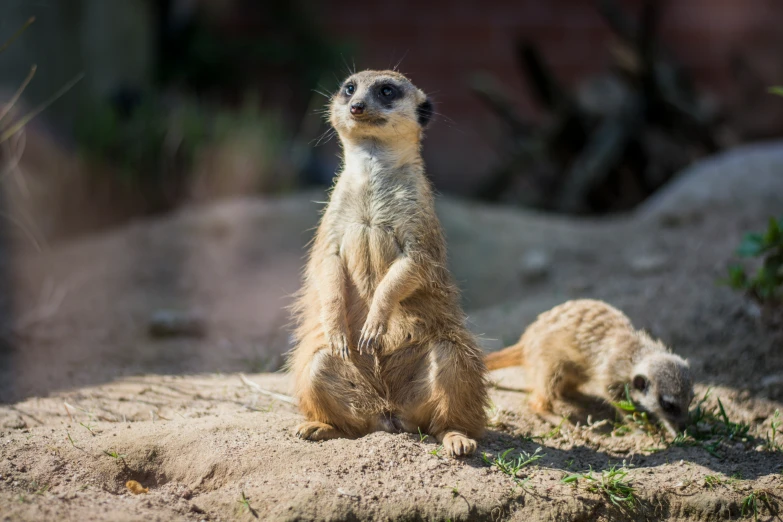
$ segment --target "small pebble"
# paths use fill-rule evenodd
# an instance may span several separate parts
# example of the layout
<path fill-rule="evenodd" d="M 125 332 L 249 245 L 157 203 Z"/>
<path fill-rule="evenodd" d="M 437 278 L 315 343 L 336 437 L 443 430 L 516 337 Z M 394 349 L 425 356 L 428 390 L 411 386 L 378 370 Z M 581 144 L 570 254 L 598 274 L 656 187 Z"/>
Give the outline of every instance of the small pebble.
<path fill-rule="evenodd" d="M 769 375 L 762 378 L 760 382 L 761 387 L 766 388 L 775 386 L 779 385 L 783 385 L 783 375 L 772 374 L 774 375 Z"/>
<path fill-rule="evenodd" d="M 136 495 L 141 494 L 145 494 L 149 492 L 149 488 L 145 488 L 138 482 L 134 480 L 130 480 L 126 482 L 126 488 L 132 493 Z"/>
<path fill-rule="evenodd" d="M 551 269 L 551 258 L 547 253 L 541 250 L 531 250 L 522 257 L 519 267 L 520 277 L 526 282 L 530 283 L 540 281 L 547 278 Z"/>
<path fill-rule="evenodd" d="M 662 254 L 650 253 L 652 254 L 642 254 L 632 257 L 629 261 L 630 267 L 635 274 L 650 274 L 660 272 L 667 268 L 668 264 L 668 258 Z"/>
<path fill-rule="evenodd" d="M 148 325 L 148 332 L 151 337 L 155 338 L 178 337 L 203 337 L 206 333 L 206 326 L 204 318 L 198 314 L 193 312 L 181 311 L 166 309 L 156 310 L 151 316 Z"/>

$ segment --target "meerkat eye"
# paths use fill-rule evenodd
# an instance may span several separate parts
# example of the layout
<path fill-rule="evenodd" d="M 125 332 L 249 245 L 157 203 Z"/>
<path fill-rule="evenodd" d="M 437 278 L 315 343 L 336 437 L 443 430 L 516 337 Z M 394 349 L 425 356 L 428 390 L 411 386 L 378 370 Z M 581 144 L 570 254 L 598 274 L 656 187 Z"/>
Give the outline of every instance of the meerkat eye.
<path fill-rule="evenodd" d="M 648 380 L 645 376 L 641 375 L 635 375 L 632 381 L 632 385 L 636 390 L 641 391 L 646 393 L 648 386 Z"/>
<path fill-rule="evenodd" d="M 348 84 L 345 88 L 345 90 L 344 91 L 347 96 L 351 96 L 355 91 L 355 86 L 352 84 Z"/>
<path fill-rule="evenodd" d="M 385 97 L 389 97 L 393 95 L 394 94 L 394 90 L 391 86 L 387 85 L 385 85 L 381 87 L 380 91 L 381 95 Z"/>

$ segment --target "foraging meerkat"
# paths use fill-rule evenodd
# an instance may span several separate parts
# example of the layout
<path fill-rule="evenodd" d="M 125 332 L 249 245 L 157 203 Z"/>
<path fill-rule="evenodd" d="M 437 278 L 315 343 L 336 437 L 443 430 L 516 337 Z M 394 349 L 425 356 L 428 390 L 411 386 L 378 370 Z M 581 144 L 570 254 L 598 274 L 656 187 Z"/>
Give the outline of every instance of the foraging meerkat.
<path fill-rule="evenodd" d="M 330 101 L 329 120 L 341 140 L 344 162 L 312 243 L 302 288 L 295 304 L 296 344 L 287 363 L 294 376 L 299 406 L 307 421 L 296 427 L 298 437 L 315 441 L 340 437 L 356 438 L 374 431 L 426 432 L 438 439 L 450 455 L 472 454 L 486 423 L 487 383 L 482 354 L 472 334 L 465 327 L 458 291 L 446 267 L 446 247 L 420 151 L 422 133 L 431 116 L 433 107 L 424 93 L 396 71 L 364 71 L 350 76 Z"/>
<path fill-rule="evenodd" d="M 688 363 L 680 357 L 670 352 L 663 343 L 634 328 L 627 316 L 617 309 L 601 301 L 585 299 L 568 301 L 541 314 L 525 331 L 517 344 L 486 356 L 485 363 L 490 370 L 511 366 L 524 365 L 532 383 L 531 408 L 540 413 L 551 412 L 552 400 L 577 390 L 613 402 L 624 400 L 626 384 L 630 385 L 630 394 L 633 401 L 658 418 L 670 432 L 683 428 L 688 418 L 688 408 L 693 396 L 693 385 Z"/>

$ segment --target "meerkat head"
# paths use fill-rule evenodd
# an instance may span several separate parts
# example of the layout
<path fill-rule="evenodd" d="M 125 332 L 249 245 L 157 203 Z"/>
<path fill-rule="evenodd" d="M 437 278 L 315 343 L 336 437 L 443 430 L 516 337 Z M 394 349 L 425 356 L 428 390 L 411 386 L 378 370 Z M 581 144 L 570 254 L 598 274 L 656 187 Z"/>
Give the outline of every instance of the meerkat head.
<path fill-rule="evenodd" d="M 643 358 L 634 368 L 631 384 L 631 396 L 634 401 L 639 404 L 648 412 L 656 416 L 673 436 L 685 428 L 687 424 L 690 404 L 694 396 L 692 379 L 689 364 L 682 358 L 666 351 L 659 351 L 650 354 Z"/>
<path fill-rule="evenodd" d="M 432 104 L 425 94 L 401 74 L 395 71 L 378 71 L 366 70 L 352 75 L 345 80 L 338 91 L 332 96 L 329 109 L 329 121 L 344 141 L 371 139 L 386 142 L 391 145 L 396 141 L 414 142 L 418 144 L 421 139 L 422 131 L 430 121 L 433 109 Z"/>

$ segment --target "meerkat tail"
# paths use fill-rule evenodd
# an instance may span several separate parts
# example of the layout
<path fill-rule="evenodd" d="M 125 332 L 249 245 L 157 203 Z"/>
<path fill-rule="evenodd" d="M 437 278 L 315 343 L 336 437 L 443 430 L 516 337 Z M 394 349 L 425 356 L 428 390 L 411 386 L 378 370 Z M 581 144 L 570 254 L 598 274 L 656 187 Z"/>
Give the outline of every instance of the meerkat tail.
<path fill-rule="evenodd" d="M 493 370 L 508 367 L 521 365 L 524 363 L 521 342 L 503 349 L 499 351 L 490 353 L 484 356 L 484 362 L 488 370 Z"/>

